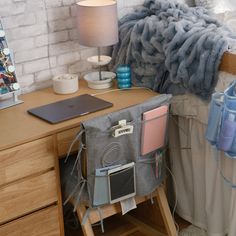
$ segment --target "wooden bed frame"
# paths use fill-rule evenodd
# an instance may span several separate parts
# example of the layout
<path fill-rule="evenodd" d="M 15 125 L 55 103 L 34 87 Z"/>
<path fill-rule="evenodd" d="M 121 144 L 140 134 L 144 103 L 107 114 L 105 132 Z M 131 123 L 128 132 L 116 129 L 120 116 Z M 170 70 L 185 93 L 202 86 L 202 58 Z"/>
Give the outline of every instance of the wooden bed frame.
<path fill-rule="evenodd" d="M 236 75 L 236 54 L 231 53 L 227 52 L 225 54 L 224 52 L 219 69 L 220 71 L 224 71 L 229 73 L 234 74 Z"/>

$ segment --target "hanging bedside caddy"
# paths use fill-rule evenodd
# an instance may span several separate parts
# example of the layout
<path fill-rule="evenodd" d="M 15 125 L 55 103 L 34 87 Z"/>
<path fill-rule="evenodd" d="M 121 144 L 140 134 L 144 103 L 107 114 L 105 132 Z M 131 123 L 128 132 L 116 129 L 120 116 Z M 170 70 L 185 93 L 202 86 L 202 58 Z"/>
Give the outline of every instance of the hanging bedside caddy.
<path fill-rule="evenodd" d="M 222 93 L 217 92 L 212 95 L 212 100 L 210 105 L 210 109 L 207 129 L 206 132 L 206 139 L 213 145 L 218 149 L 224 151 L 228 157 L 232 158 L 236 158 L 236 81 L 235 81 Z"/>

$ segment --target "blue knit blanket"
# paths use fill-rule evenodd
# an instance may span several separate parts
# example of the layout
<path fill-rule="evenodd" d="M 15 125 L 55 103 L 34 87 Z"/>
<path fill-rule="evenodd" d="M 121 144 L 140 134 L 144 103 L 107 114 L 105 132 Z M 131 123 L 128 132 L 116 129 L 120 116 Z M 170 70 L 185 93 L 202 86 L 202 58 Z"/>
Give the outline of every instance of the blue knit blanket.
<path fill-rule="evenodd" d="M 213 91 L 218 79 L 218 68 L 222 55 L 229 47 L 226 35 L 230 34 L 229 30 L 225 28 L 216 20 L 210 17 L 204 8 L 190 8 L 186 5 L 177 3 L 172 0 L 146 0 L 143 5 L 137 8 L 134 12 L 127 15 L 122 18 L 119 23 L 119 43 L 113 47 L 111 69 L 115 71 L 117 64 L 130 64 L 132 69 L 132 83 L 137 86 L 142 86 L 150 88 L 161 93 L 182 94 L 188 91 L 197 95 L 204 99 L 208 99 Z"/>

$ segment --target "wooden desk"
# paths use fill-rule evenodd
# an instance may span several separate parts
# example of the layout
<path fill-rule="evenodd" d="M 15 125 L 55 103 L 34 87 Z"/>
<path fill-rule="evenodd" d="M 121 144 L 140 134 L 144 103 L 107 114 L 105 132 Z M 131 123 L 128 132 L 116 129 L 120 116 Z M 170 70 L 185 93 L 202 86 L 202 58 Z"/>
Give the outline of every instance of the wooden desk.
<path fill-rule="evenodd" d="M 51 88 L 46 89 L 20 96 L 25 103 L 0 111 L 0 197 L 0 235 L 14 236 L 55 235 L 64 235 L 61 194 L 59 173 L 58 158 L 65 155 L 69 145 L 77 132 L 81 121 L 97 116 L 105 114 L 136 104 L 140 103 L 157 94 L 156 93 L 143 89 L 124 91 L 117 91 L 104 94 L 97 96 L 113 103 L 113 107 L 81 117 L 73 119 L 54 125 L 48 123 L 28 114 L 27 110 L 34 107 L 50 103 L 72 97 L 85 93 L 90 94 L 103 91 L 99 91 L 88 89 L 84 81 L 80 81 L 80 89 L 77 93 L 70 95 L 58 95 L 54 94 Z"/>

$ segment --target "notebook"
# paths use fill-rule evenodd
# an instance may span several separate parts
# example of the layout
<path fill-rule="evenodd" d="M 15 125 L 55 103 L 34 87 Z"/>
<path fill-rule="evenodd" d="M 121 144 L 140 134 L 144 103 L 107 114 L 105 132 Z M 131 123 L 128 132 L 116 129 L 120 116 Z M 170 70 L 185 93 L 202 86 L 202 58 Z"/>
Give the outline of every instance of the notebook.
<path fill-rule="evenodd" d="M 116 168 L 109 170 L 108 171 L 108 177 L 109 197 L 109 202 L 112 204 L 128 198 L 132 197 L 136 195 L 136 189 L 135 172 L 135 168 L 134 161 L 130 163 L 126 164 Z"/>
<path fill-rule="evenodd" d="M 149 153 L 155 150 L 160 148 L 164 146 L 165 141 L 165 137 L 167 121 L 168 105 L 164 105 L 162 106 L 154 109 L 143 113 L 142 133 L 141 144 L 141 155 L 144 155 Z"/>
<path fill-rule="evenodd" d="M 100 110 L 113 106 L 113 104 L 111 103 L 96 97 L 92 96 L 88 94 L 84 94 L 79 96 L 60 101 L 53 103 L 34 108 L 27 111 L 28 113 L 44 120 L 48 122 L 53 124 L 61 122 L 70 119 L 80 116 L 81 116 Z"/>

